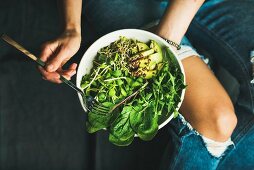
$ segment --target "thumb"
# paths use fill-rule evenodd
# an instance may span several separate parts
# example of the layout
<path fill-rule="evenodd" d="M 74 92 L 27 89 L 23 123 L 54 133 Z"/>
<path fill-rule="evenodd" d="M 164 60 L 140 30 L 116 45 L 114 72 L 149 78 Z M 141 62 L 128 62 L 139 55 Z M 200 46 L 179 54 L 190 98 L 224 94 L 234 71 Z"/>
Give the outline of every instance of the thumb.
<path fill-rule="evenodd" d="M 53 56 L 52 57 L 47 63 L 46 66 L 46 70 L 49 72 L 55 72 L 57 70 L 70 59 L 71 56 L 68 54 L 70 54 L 68 50 L 65 48 L 61 48 L 60 46 L 60 49 L 58 53 L 57 53 Z"/>
<path fill-rule="evenodd" d="M 39 56 L 42 61 L 46 62 L 51 56 L 57 47 L 57 43 L 55 42 L 47 42 L 43 44 L 41 48 L 41 51 L 40 56 Z"/>

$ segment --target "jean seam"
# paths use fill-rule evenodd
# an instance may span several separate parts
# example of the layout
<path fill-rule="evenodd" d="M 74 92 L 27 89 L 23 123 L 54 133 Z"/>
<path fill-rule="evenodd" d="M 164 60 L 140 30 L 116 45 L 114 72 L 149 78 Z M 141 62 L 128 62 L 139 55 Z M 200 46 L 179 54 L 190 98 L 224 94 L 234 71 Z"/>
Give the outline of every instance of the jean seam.
<path fill-rule="evenodd" d="M 249 131 L 251 128 L 249 127 L 254 126 L 254 116 L 244 127 L 237 135 L 233 140 L 234 140 L 235 146 L 236 147 L 237 147 L 236 145 L 242 141 L 240 140 L 243 140 L 244 135 L 246 135 Z M 224 162 L 225 158 L 226 157 L 222 157 L 222 158 L 217 167 L 218 167 Z M 225 151 L 229 153 L 226 154 L 229 154 L 233 149 L 228 151 L 227 150 Z"/>
<path fill-rule="evenodd" d="M 240 61 L 240 68 L 241 68 L 243 72 L 247 72 L 247 73 L 245 76 L 244 74 L 245 78 L 244 82 L 246 80 L 248 72 L 244 64 L 241 61 L 243 60 L 238 60 L 241 58 L 238 54 L 228 43 L 223 40 L 219 38 L 214 38 L 217 37 L 218 37 L 216 33 L 214 31 L 210 30 L 203 26 L 195 19 L 194 21 L 193 19 L 193 24 L 194 24 L 198 27 L 203 31 L 207 33 L 214 41 L 218 42 L 221 46 L 221 48 L 223 48 L 230 53 L 234 52 L 236 57 L 237 55 L 238 59 L 237 61 L 234 57 L 234 61 L 235 60 L 239 63 Z M 247 132 L 248 133 L 249 130 L 251 126 L 254 121 L 254 117 L 253 119 L 249 121 L 239 133 L 237 133 L 237 136 L 232 139 L 234 142 L 236 146 L 237 142 L 238 144 Z M 250 95 L 251 102 L 250 100 L 251 106 L 253 108 L 254 108 L 254 103 L 253 98 L 254 94 L 253 96 L 251 89 L 252 87 L 250 83 L 248 82 L 247 81 L 248 88 L 249 86 L 248 90 Z M 224 42 L 225 46 L 223 44 Z M 244 67 L 245 69 L 242 68 Z M 253 113 L 253 109 L 252 110 Z"/>
<path fill-rule="evenodd" d="M 248 70 L 246 66 L 243 63 L 241 58 L 235 50 L 236 49 L 232 48 L 230 44 L 229 44 L 225 41 L 219 37 L 217 36 L 216 32 L 205 27 L 201 24 L 199 22 L 196 18 L 193 23 L 195 24 L 201 29 L 205 32 L 209 34 L 212 39 L 221 45 L 222 49 L 223 48 L 230 53 L 231 53 L 232 50 L 234 54 L 235 53 L 238 58 L 237 59 L 237 60 L 234 58 L 237 62 L 239 62 L 240 65 L 242 70 L 248 74 Z M 248 76 L 245 77 L 248 78 Z M 226 46 L 227 48 L 224 47 Z M 244 70 L 243 68 L 244 66 Z"/>
<path fill-rule="evenodd" d="M 214 31 L 210 30 L 204 26 L 201 25 L 197 19 L 194 19 L 192 23 L 198 27 L 203 31 L 207 33 L 209 36 L 209 38 L 211 38 L 218 43 L 221 47 L 222 48 L 229 53 L 233 53 L 237 58 L 233 57 L 234 60 L 239 64 L 241 69 L 245 74 L 242 76 L 244 76 L 244 80 L 242 81 L 246 81 L 247 87 L 248 85 L 248 90 L 250 95 L 251 101 L 250 101 L 252 109 L 253 107 L 254 109 L 254 100 L 253 102 L 254 95 L 251 90 L 252 86 L 249 81 L 248 83 L 247 79 L 248 81 L 249 77 L 247 76 L 248 74 L 248 70 L 238 53 L 238 52 L 234 51 L 236 50 L 232 48 L 230 44 L 229 44 L 225 41 L 217 36 L 217 35 Z M 253 113 L 253 109 L 252 110 Z"/>
<path fill-rule="evenodd" d="M 175 138 L 177 138 L 180 143 L 179 145 L 179 149 L 177 150 L 176 151 L 176 155 L 173 161 L 172 166 L 170 166 L 170 170 L 171 168 L 174 169 L 175 169 L 176 162 L 178 161 L 179 156 L 178 156 L 182 149 L 182 137 L 179 137 L 177 133 L 173 130 L 172 131 L 174 132 Z"/>
<path fill-rule="evenodd" d="M 254 116 L 249 122 L 245 124 L 245 125 L 239 133 L 237 133 L 237 134 L 234 138 L 233 140 L 235 143 L 236 144 L 240 142 L 241 140 L 245 135 L 246 134 L 248 133 L 251 128 L 250 127 L 254 126 Z"/>
<path fill-rule="evenodd" d="M 181 114 L 179 114 L 178 121 L 180 121 L 182 127 L 183 126 L 179 132 L 176 131 L 180 129 L 181 128 L 177 129 L 174 126 L 170 128 L 170 132 L 171 130 L 174 136 L 172 137 L 178 140 L 177 141 L 179 142 L 179 147 L 176 151 L 175 157 L 172 162 L 172 166 L 171 164 L 170 169 L 175 169 L 176 163 L 179 159 L 179 156 L 178 156 L 182 150 L 183 146 L 183 142 L 185 139 L 186 138 L 192 135 L 199 135 L 197 131 L 191 127 L 189 126 L 191 126 L 184 118 Z"/>

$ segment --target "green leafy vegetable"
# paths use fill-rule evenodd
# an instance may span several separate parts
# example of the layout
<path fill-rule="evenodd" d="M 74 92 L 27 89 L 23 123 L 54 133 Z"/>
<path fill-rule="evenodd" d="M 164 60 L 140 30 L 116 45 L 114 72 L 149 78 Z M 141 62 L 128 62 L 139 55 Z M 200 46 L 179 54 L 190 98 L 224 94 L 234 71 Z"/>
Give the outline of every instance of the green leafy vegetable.
<path fill-rule="evenodd" d="M 157 133 L 159 125 L 167 119 L 172 114 L 177 118 L 177 105 L 181 99 L 181 92 L 185 87 L 184 82 L 184 78 L 179 65 L 174 56 L 169 49 L 162 49 L 158 43 L 152 40 L 148 43 L 146 43 L 124 37 L 120 37 L 120 39 L 99 50 L 94 62 L 94 66 L 90 74 L 84 75 L 81 82 L 81 87 L 86 95 L 96 100 L 109 108 L 113 108 L 119 105 L 113 112 L 106 114 L 102 114 L 97 110 L 88 111 L 88 119 L 86 123 L 87 129 L 90 134 L 102 129 L 109 129 L 109 141 L 118 146 L 124 146 L 128 145 L 133 141 L 135 134 L 144 141 L 151 140 Z M 124 100 L 130 96 L 133 96 L 128 100 Z"/>
<path fill-rule="evenodd" d="M 135 133 L 130 124 L 129 117 L 129 116 L 132 111 L 133 113 L 132 106 L 127 106 L 125 107 L 124 107 L 121 113 L 111 125 L 110 128 L 110 134 L 109 138 L 110 142 L 111 142 L 115 144 L 121 146 L 129 145 L 132 141 L 134 137 Z"/>
<path fill-rule="evenodd" d="M 148 107 L 143 110 L 137 109 L 135 111 L 131 112 L 130 117 L 130 123 L 133 129 L 137 134 L 140 138 L 146 141 L 151 140 L 156 134 L 158 130 L 158 114 L 155 113 L 153 109 L 152 102 Z"/>

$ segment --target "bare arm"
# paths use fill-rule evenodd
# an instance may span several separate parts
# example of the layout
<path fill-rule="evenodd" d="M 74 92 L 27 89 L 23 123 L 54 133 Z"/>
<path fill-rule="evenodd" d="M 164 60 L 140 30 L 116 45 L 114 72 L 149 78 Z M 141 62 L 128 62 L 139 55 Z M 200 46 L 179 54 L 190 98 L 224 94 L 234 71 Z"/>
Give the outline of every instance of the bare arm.
<path fill-rule="evenodd" d="M 204 0 L 171 0 L 169 5 L 161 21 L 157 30 L 157 34 L 164 38 L 171 40 L 179 44 L 182 38 L 186 32 L 189 25 L 191 21 L 202 4 L 203 4 Z"/>
<path fill-rule="evenodd" d="M 61 14 L 63 17 L 63 25 L 64 31 L 67 30 L 71 30 L 75 31 L 79 33 L 81 32 L 81 27 L 80 22 L 81 24 L 81 16 L 82 4 L 82 0 L 58 0 L 59 7 L 60 6 L 61 6 L 60 10 Z"/>
<path fill-rule="evenodd" d="M 183 60 L 183 64 L 185 71 L 187 86 L 185 97 L 182 105 L 180 111 L 184 116 L 198 132 L 207 137 L 216 141 L 226 141 L 231 135 L 236 125 L 237 121 L 232 103 L 229 97 L 223 87 L 209 69 L 200 58 L 192 56 Z M 157 34 L 164 38 L 171 40 L 179 44 L 187 29 L 191 21 L 202 4 L 205 0 L 172 0 L 164 16 L 161 21 L 157 30 Z"/>
<path fill-rule="evenodd" d="M 42 51 L 40 57 L 42 60 L 46 62 L 46 68 L 39 67 L 40 72 L 41 72 L 44 79 L 57 83 L 62 83 L 59 79 L 61 73 L 65 78 L 69 79 L 76 73 L 76 69 L 77 65 L 76 63 L 71 64 L 67 70 L 63 70 L 62 67 L 78 50 L 80 46 L 81 40 L 81 16 L 82 0 L 59 0 L 58 2 L 61 10 L 62 22 L 63 31 L 61 35 L 57 39 L 47 42 L 43 46 Z"/>

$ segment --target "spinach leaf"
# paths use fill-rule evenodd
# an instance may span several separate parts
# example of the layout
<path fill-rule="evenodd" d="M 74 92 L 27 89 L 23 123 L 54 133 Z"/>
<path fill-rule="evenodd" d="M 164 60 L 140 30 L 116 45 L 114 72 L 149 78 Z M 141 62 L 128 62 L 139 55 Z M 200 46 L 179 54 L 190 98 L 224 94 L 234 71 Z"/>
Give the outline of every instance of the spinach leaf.
<path fill-rule="evenodd" d="M 93 133 L 99 130 L 106 128 L 109 130 L 109 140 L 114 144 L 120 146 L 125 146 L 130 144 L 133 140 L 136 133 L 142 140 L 151 140 L 156 134 L 158 130 L 158 126 L 168 118 L 169 114 L 174 114 L 174 118 L 178 115 L 177 108 L 177 104 L 180 102 L 182 89 L 186 87 L 184 84 L 184 78 L 179 65 L 172 52 L 167 48 L 163 48 L 163 60 L 156 64 L 152 71 L 155 71 L 156 74 L 151 77 L 151 79 L 145 79 L 132 73 L 137 71 L 134 63 L 132 63 L 130 68 L 130 58 L 133 56 L 138 56 L 139 49 L 137 45 L 138 41 L 124 37 L 120 37 L 120 39 L 99 50 L 97 56 L 94 61 L 94 66 L 90 74 L 84 75 L 81 82 L 81 87 L 87 96 L 90 96 L 104 105 L 108 107 L 113 107 L 129 96 L 135 91 L 146 84 L 147 86 L 134 96 L 128 101 L 124 101 L 123 105 L 117 108 L 111 114 L 101 114 L 98 112 L 93 110 L 88 113 L 88 119 L 86 123 L 88 132 Z M 136 58 L 135 62 L 139 61 L 144 63 L 148 59 L 158 58 L 159 54 L 149 54 L 143 61 Z M 143 47 L 149 48 L 144 42 Z M 160 47 L 156 45 L 155 49 L 160 49 Z M 147 71 L 145 67 L 140 71 Z"/>
<path fill-rule="evenodd" d="M 131 126 L 133 129 L 141 139 L 146 141 L 150 140 L 157 134 L 158 128 L 158 115 L 154 112 L 152 104 L 152 102 L 147 109 L 140 111 L 139 109 L 134 111 L 130 113 L 130 122 Z"/>
<path fill-rule="evenodd" d="M 133 136 L 130 137 L 125 139 L 119 138 L 115 136 L 112 134 L 109 135 L 109 141 L 114 144 L 118 146 L 127 146 L 131 144 L 134 138 L 134 134 L 133 132 Z"/>
<path fill-rule="evenodd" d="M 104 128 L 108 127 L 109 125 L 110 120 L 111 116 L 111 114 L 105 115 L 107 114 L 98 114 L 91 111 L 88 114 L 88 120 L 86 124 L 87 126 L 87 130 L 89 133 L 93 133 Z"/>
<path fill-rule="evenodd" d="M 93 133 L 99 130 L 109 127 L 112 115 L 112 113 L 108 114 L 103 114 L 96 112 L 98 111 L 91 110 L 93 111 L 88 112 L 88 121 L 86 123 L 87 130 L 89 133 Z M 105 102 L 101 104 L 105 105 L 103 106 L 112 107 L 113 105 L 113 103 L 107 102 Z"/>
<path fill-rule="evenodd" d="M 124 146 L 128 145 L 133 141 L 135 133 L 131 127 L 129 120 L 129 116 L 132 111 L 133 111 L 132 106 L 125 106 L 120 114 L 112 124 L 111 123 L 110 130 L 109 141 L 116 145 L 120 146 Z"/>

